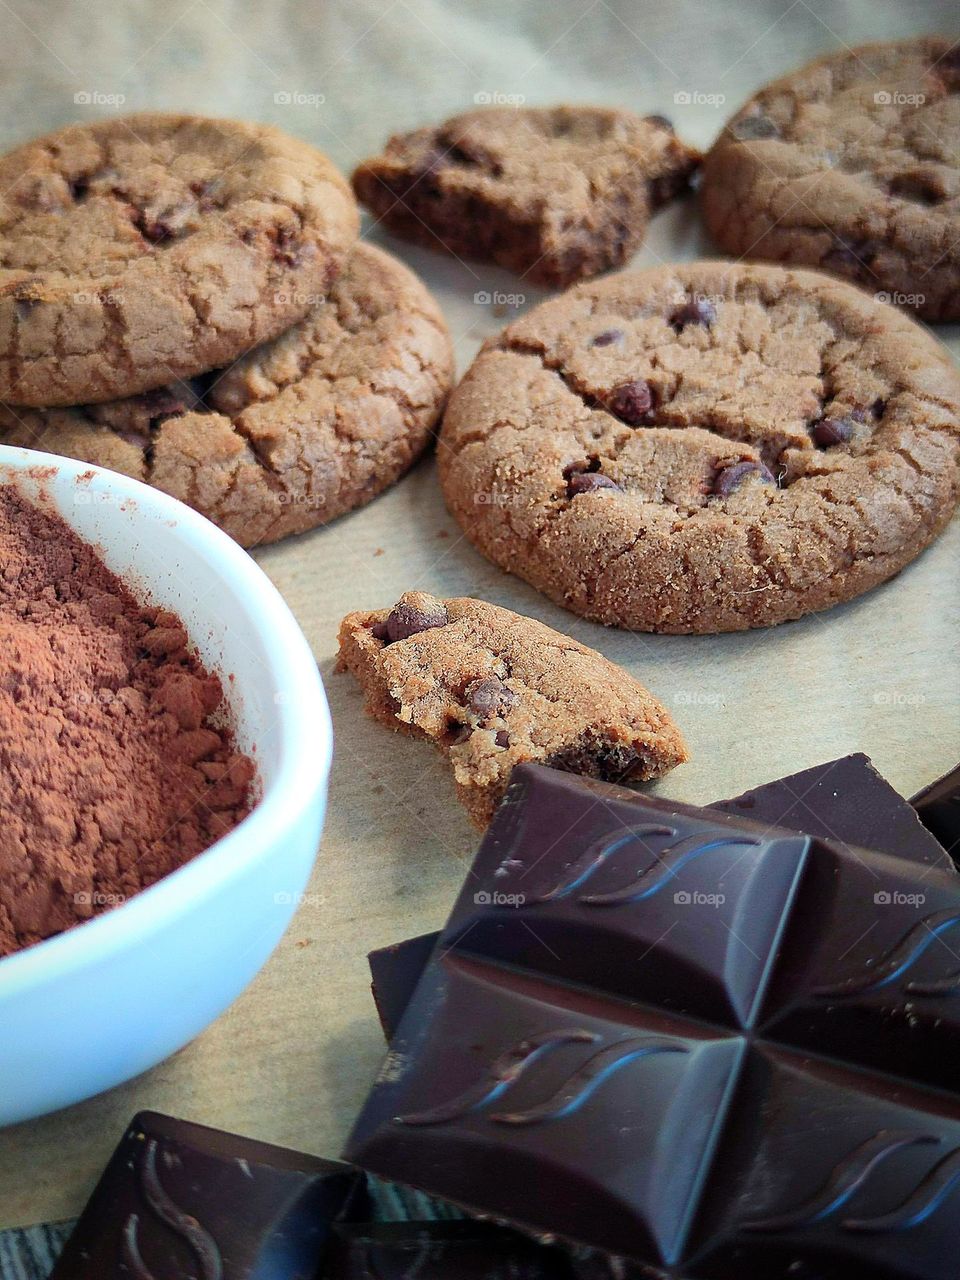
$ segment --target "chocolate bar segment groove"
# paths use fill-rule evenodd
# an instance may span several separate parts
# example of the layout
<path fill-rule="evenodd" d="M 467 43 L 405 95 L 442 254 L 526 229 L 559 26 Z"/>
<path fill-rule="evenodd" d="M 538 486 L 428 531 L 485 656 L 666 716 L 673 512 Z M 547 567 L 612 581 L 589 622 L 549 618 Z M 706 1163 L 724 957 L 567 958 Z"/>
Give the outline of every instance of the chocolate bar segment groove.
<path fill-rule="evenodd" d="M 157 1169 L 158 1142 L 152 1138 L 147 1141 L 142 1155 L 137 1164 L 143 1201 L 159 1222 L 165 1225 L 191 1248 L 201 1269 L 201 1280 L 222 1280 L 223 1264 L 219 1249 L 213 1238 L 196 1219 L 179 1208 L 163 1188 Z M 123 1243 L 124 1259 L 138 1280 L 154 1280 L 143 1260 L 139 1242 L 139 1215 L 131 1212 L 123 1228 Z"/>

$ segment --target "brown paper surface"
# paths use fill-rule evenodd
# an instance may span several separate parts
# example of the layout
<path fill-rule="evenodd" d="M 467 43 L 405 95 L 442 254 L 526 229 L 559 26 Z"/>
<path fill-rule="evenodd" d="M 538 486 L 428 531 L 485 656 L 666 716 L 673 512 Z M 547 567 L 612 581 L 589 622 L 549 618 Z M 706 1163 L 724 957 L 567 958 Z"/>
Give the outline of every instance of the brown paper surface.
<path fill-rule="evenodd" d="M 622 663 L 672 708 L 689 741 L 692 760 L 655 789 L 682 800 L 707 801 L 854 750 L 866 751 L 898 789 L 909 795 L 960 757 L 959 522 L 897 580 L 843 608 L 772 630 L 725 637 L 653 637 L 603 629 L 570 616 L 474 553 L 444 509 L 430 458 L 390 493 L 332 526 L 255 555 L 290 603 L 323 669 L 334 717 L 336 749 L 327 829 L 308 898 L 266 969 L 237 1003 L 193 1044 L 146 1076 L 68 1111 L 0 1132 L 0 1227 L 54 1219 L 76 1213 L 131 1114 L 145 1106 L 321 1154 L 336 1155 L 378 1065 L 384 1046 L 369 993 L 366 951 L 442 924 L 476 843 L 443 764 L 428 746 L 395 737 L 364 718 L 350 677 L 332 674 L 337 622 L 350 609 L 388 605 L 405 589 L 476 595 L 538 617 Z M 179 6 L 22 6 L 3 15 L 0 140 L 8 145 L 71 119 L 156 106 L 270 120 L 326 149 L 345 170 L 378 148 L 389 132 L 441 118 L 486 97 L 600 102 L 669 115 L 682 135 L 704 146 L 752 89 L 816 54 L 856 42 L 954 26 L 950 3 L 877 6 L 872 0 L 772 0 L 742 5 L 576 0 L 466 4 L 451 0 L 225 5 L 213 1 Z M 455 335 L 461 371 L 482 339 L 544 295 L 505 273 L 412 249 L 367 228 L 365 234 L 403 256 L 435 291 Z M 637 265 L 705 255 L 693 202 L 658 216 Z M 956 328 L 937 333 L 957 351 Z"/>

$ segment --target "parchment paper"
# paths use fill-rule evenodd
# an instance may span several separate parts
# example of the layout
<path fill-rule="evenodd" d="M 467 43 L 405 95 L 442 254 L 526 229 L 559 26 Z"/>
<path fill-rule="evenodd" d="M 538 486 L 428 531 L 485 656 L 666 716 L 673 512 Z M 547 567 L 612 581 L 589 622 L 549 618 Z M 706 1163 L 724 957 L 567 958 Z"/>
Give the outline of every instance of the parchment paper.
<path fill-rule="evenodd" d="M 132 1112 L 145 1106 L 318 1153 L 336 1155 L 376 1069 L 384 1047 L 368 989 L 367 950 L 442 924 L 477 840 L 456 802 L 447 770 L 428 746 L 396 738 L 363 718 L 351 678 L 331 675 L 338 619 L 350 609 L 390 604 L 404 588 L 477 595 L 535 616 L 602 651 L 640 677 L 673 709 L 689 740 L 693 760 L 656 789 L 683 800 L 705 801 L 854 750 L 866 750 L 895 785 L 907 794 L 955 763 L 960 754 L 957 525 L 895 581 L 848 606 L 774 630 L 721 638 L 651 637 L 606 630 L 568 615 L 477 556 L 444 510 L 430 459 L 381 500 L 331 527 L 256 554 L 297 614 L 325 674 L 335 722 L 336 753 L 327 830 L 309 896 L 280 948 L 251 989 L 195 1043 L 141 1079 L 66 1112 L 0 1132 L 0 1227 L 42 1221 L 76 1213 Z M 954 5 L 886 0 L 766 0 L 762 3 L 571 0 L 469 4 L 452 0 L 221 4 L 199 0 L 149 5 L 0 2 L 0 141 L 5 147 L 68 120 L 150 107 L 179 108 L 274 122 L 326 149 L 345 170 L 379 147 L 389 132 L 442 118 L 476 100 L 580 101 L 616 104 L 671 116 L 683 137 L 707 145 L 731 110 L 758 85 L 817 54 L 862 41 L 955 27 Z M 506 273 L 409 248 L 367 228 L 366 234 L 404 257 L 436 292 L 453 331 L 462 370 L 483 338 L 543 295 Z M 658 216 L 638 264 L 707 254 L 693 203 Z M 956 329 L 938 332 L 957 351 Z"/>

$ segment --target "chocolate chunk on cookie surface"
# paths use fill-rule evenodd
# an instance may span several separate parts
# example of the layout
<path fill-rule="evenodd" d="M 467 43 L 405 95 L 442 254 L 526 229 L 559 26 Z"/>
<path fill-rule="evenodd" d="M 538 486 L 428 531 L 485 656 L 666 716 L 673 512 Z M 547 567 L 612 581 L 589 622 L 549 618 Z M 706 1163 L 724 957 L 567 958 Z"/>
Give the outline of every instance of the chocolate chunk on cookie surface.
<path fill-rule="evenodd" d="M 459 797 L 478 826 L 486 826 L 506 787 L 513 766 L 530 760 L 609 781 L 642 780 L 661 775 L 688 758 L 683 739 L 664 707 L 635 679 L 600 654 L 530 618 L 473 598 L 441 600 L 417 591 L 405 594 L 393 609 L 349 614 L 340 626 L 339 669 L 351 671 L 364 691 L 367 711 L 381 723 L 430 740 L 445 752 L 453 767 Z"/>
<path fill-rule="evenodd" d="M 907 315 L 873 300 L 851 285 L 821 274 L 764 265 L 700 262 L 618 274 L 574 288 L 528 312 L 487 343 L 450 399 L 438 447 L 438 465 L 447 504 L 473 543 L 496 564 L 528 581 L 568 609 L 601 622 L 638 630 L 709 633 L 770 625 L 846 601 L 897 573 L 938 534 L 955 508 L 960 484 L 960 376 L 940 345 Z M 597 337 L 613 332 L 618 339 L 598 344 Z"/>
<path fill-rule="evenodd" d="M 121 401 L 45 411 L 0 406 L 0 443 L 31 447 L 106 466 L 152 484 L 193 506 L 245 545 L 264 543 L 323 524 L 375 497 L 404 473 L 428 445 L 453 378 L 453 359 L 449 335 L 438 307 L 420 281 L 404 266 L 378 249 L 360 243 L 351 253 L 327 300 L 319 302 L 299 325 L 252 352 L 225 372 Z"/>
<path fill-rule="evenodd" d="M 24 145 L 0 158 L 0 399 L 17 404 L 44 406 L 102 401 L 139 393 L 232 361 L 301 319 L 329 288 L 358 231 L 358 212 L 346 182 L 321 152 L 268 126 L 182 115 L 144 114 L 65 128 Z"/>
<path fill-rule="evenodd" d="M 612 109 L 584 106 L 521 108 L 507 106 L 476 109 L 433 127 L 391 137 L 383 153 L 362 163 L 352 177 L 357 196 L 389 229 L 406 238 L 466 258 L 494 261 L 533 282 L 558 288 L 622 264 L 641 246 L 650 214 L 687 187 L 700 155 L 678 140 L 667 120 Z"/>
<path fill-rule="evenodd" d="M 717 245 L 732 254 L 819 267 L 852 280 L 932 320 L 960 320 L 960 50 L 949 38 L 931 36 L 848 49 L 815 61 L 762 89 L 729 122 L 705 160 L 702 194 L 703 214 Z"/>

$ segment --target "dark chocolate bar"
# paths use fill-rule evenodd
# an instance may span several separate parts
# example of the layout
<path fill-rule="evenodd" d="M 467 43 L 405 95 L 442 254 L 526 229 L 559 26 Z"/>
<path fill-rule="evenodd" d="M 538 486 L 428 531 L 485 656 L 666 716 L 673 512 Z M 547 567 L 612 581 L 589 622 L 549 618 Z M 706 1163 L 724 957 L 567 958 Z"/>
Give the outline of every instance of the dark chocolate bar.
<path fill-rule="evenodd" d="M 730 800 L 718 801 L 709 806 L 766 825 L 790 828 L 803 834 L 901 857 L 913 862 L 953 870 L 953 864 L 940 843 L 922 825 L 912 808 L 880 774 L 866 755 L 857 753 L 757 787 Z M 371 953 L 369 957 L 374 998 L 388 1040 L 394 1033 L 440 934 L 439 930 Z"/>
<path fill-rule="evenodd" d="M 345 1214 L 366 1215 L 361 1175 L 346 1166 L 146 1111 L 136 1116 L 116 1150 L 52 1272 L 50 1280 L 104 1280 L 111 1276 L 136 1280 L 309 1280 L 318 1273 L 332 1223 Z"/>
<path fill-rule="evenodd" d="M 323 1270 L 324 1280 L 580 1280 L 568 1255 L 563 1250 L 544 1247 L 517 1233 L 485 1224 L 462 1220 L 441 1222 L 350 1223 L 334 1226 Z"/>
<path fill-rule="evenodd" d="M 385 1066 L 348 1143 L 347 1158 L 382 1177 L 408 1183 L 467 1209 L 684 1276 L 841 1277 L 847 1280 L 952 1280 L 960 1247 L 960 1008 L 960 883 L 955 875 L 882 854 L 658 800 L 533 765 L 517 769 L 443 935 L 402 1020 Z"/>
<path fill-rule="evenodd" d="M 921 822 L 943 847 L 954 860 L 960 860 L 960 765 L 932 783 L 911 799 L 911 804 L 915 809 Z"/>

